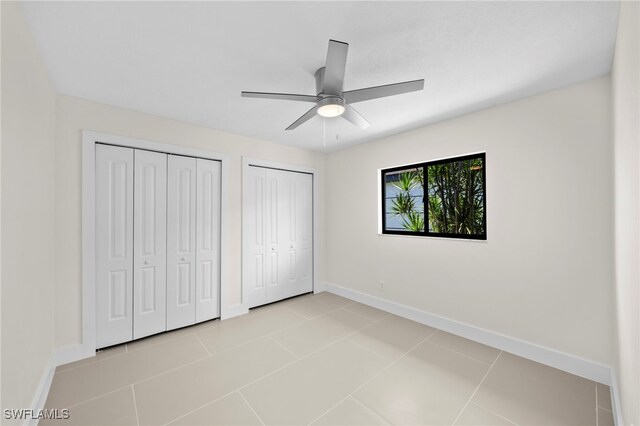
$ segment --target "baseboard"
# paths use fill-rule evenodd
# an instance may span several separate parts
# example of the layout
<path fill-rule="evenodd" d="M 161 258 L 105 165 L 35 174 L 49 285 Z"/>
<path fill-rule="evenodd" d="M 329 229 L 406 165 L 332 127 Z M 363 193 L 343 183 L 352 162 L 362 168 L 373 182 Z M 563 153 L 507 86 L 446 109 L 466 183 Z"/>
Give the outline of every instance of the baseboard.
<path fill-rule="evenodd" d="M 331 283 L 326 283 L 327 291 L 408 319 L 511 353 L 606 385 L 611 385 L 611 371 L 610 367 L 549 348 L 454 320 L 354 290 Z"/>
<path fill-rule="evenodd" d="M 315 294 L 319 293 L 324 292 L 327 290 L 327 282 L 323 281 L 319 281 L 314 283 L 314 287 L 313 292 Z"/>
<path fill-rule="evenodd" d="M 611 370 L 611 382 L 610 387 L 612 403 L 612 408 L 614 419 L 614 425 L 625 425 L 623 415 L 620 395 L 620 391 L 618 383 L 616 371 L 613 367 Z"/>
<path fill-rule="evenodd" d="M 56 366 L 54 362 L 54 356 L 53 353 L 43 373 L 36 392 L 32 405 L 35 414 L 44 408 L 55 371 Z M 32 418 L 28 419 L 26 423 L 31 426 L 31 425 L 36 426 L 38 422 L 37 416 L 32 416 Z"/>
<path fill-rule="evenodd" d="M 73 362 L 83 359 L 95 356 L 95 349 L 87 345 L 78 344 L 57 349 L 54 353 L 53 361 L 55 366 L 59 366 Z"/>
<path fill-rule="evenodd" d="M 224 309 L 221 315 L 221 320 L 226 320 L 238 316 L 246 314 L 249 312 L 248 308 L 243 304 L 236 304 L 238 305 L 229 306 Z"/>

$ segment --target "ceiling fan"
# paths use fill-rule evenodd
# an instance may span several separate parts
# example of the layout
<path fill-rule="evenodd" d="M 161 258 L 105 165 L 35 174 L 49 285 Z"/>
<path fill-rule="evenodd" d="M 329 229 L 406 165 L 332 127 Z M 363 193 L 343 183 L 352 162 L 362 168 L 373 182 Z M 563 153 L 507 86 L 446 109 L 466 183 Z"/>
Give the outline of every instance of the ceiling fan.
<path fill-rule="evenodd" d="M 293 130 L 318 114 L 324 117 L 336 117 L 341 116 L 361 129 L 367 129 L 371 124 L 350 105 L 354 103 L 421 90 L 424 88 L 424 79 L 409 81 L 342 92 L 348 49 L 348 43 L 333 40 L 329 40 L 327 57 L 325 66 L 317 70 L 315 74 L 317 95 L 290 94 L 282 93 L 256 92 L 242 91 L 240 96 L 245 97 L 310 102 L 316 105 L 290 125 L 286 130 Z"/>

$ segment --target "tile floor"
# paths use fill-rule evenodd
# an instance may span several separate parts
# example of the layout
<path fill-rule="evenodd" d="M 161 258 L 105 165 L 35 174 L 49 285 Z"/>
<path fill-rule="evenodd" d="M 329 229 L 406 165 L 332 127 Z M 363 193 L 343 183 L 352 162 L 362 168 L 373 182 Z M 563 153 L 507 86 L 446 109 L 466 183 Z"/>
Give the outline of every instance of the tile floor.
<path fill-rule="evenodd" d="M 69 408 L 70 418 L 65 421 L 42 421 L 41 424 L 116 425 L 389 425 L 613 425 L 609 387 L 365 306 L 328 293 L 303 296 L 253 310 L 248 315 L 224 321 L 213 321 L 100 351 L 96 357 L 59 367 L 55 373 L 46 408 Z"/>

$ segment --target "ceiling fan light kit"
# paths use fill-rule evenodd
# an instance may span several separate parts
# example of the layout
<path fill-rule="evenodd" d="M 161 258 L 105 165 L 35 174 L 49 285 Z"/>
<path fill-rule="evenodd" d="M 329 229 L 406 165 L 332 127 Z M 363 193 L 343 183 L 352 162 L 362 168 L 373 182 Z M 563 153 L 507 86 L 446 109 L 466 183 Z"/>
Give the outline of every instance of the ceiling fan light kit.
<path fill-rule="evenodd" d="M 309 95 L 244 91 L 240 94 L 244 97 L 309 102 L 316 103 L 313 107 L 285 129 L 292 130 L 317 115 L 329 118 L 341 116 L 361 129 L 367 129 L 371 124 L 350 105 L 354 103 L 422 90 L 424 86 L 424 79 L 354 90 L 342 92 L 349 44 L 334 40 L 329 40 L 329 44 L 325 66 L 317 70 L 315 74 L 317 95 Z"/>
<path fill-rule="evenodd" d="M 338 97 L 326 97 L 318 101 L 317 105 L 318 105 L 317 113 L 322 116 L 329 118 L 336 117 L 342 115 L 345 111 L 345 104 L 343 99 Z"/>

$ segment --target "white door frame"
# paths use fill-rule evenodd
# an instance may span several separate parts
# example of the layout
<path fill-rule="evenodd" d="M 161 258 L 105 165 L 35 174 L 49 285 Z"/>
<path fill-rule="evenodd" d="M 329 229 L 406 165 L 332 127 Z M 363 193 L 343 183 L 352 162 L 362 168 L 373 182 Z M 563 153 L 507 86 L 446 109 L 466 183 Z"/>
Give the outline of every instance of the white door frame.
<path fill-rule="evenodd" d="M 316 274 L 318 262 L 318 243 L 317 239 L 318 229 L 318 204 L 317 200 L 318 192 L 318 182 L 316 169 L 309 167 L 247 157 L 242 156 L 242 194 L 249 190 L 248 185 L 247 173 L 250 166 L 254 166 L 287 171 L 307 173 L 312 175 L 312 232 L 313 244 L 312 248 L 313 252 L 312 257 L 312 289 L 314 293 L 319 292 L 319 287 L 316 280 Z M 242 244 L 241 279 L 243 305 L 248 309 L 248 305 L 244 297 L 244 272 L 245 246 L 243 240 Z M 244 211 L 241 216 L 244 217 Z M 241 208 L 244 209 L 244 204 Z"/>
<path fill-rule="evenodd" d="M 220 308 L 221 320 L 234 315 L 234 307 L 227 306 L 228 294 L 227 263 L 227 232 L 228 226 L 227 221 L 228 213 L 227 191 L 229 175 L 229 156 L 221 153 L 200 149 L 115 135 L 83 130 L 82 135 L 82 346 L 82 356 L 75 359 L 91 356 L 95 353 L 96 343 L 95 280 L 96 273 L 95 250 L 96 243 L 95 226 L 95 149 L 96 143 L 102 143 L 119 146 L 201 158 L 221 161 L 221 191 L 220 268 Z"/>

